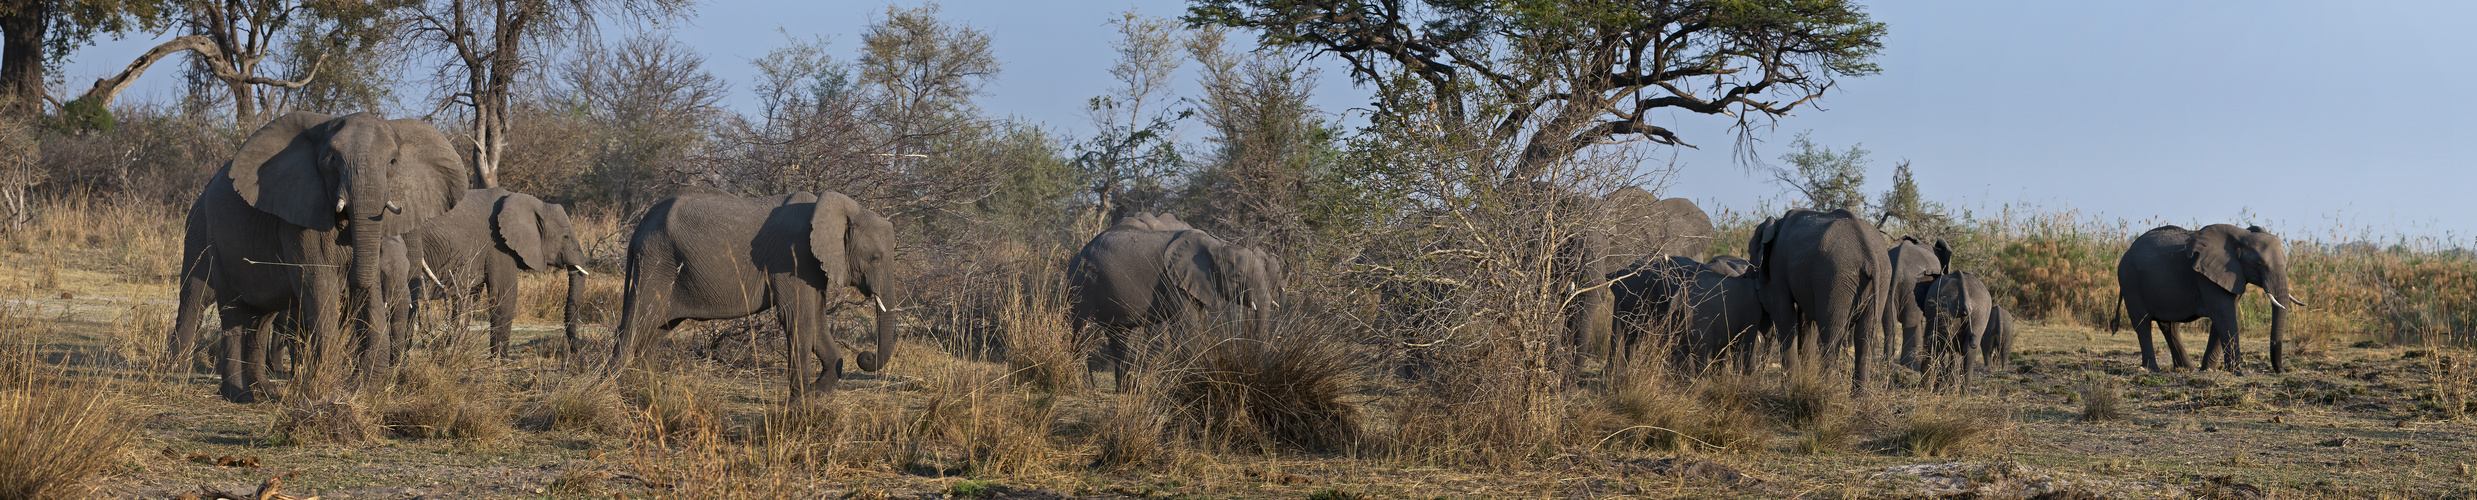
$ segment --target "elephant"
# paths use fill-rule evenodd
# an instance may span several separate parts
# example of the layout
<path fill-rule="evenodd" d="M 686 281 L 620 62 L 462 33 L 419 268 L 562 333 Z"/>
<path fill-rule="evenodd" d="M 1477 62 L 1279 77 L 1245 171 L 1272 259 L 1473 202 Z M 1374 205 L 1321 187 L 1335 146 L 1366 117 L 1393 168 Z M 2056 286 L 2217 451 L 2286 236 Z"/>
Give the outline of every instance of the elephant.
<path fill-rule="evenodd" d="M 266 376 L 266 355 L 272 335 L 269 329 L 278 313 L 294 311 L 309 339 L 311 374 L 342 368 L 348 339 L 342 332 L 349 314 L 361 341 L 357 384 L 380 382 L 388 365 L 390 325 L 380 278 L 382 239 L 411 231 L 423 222 L 455 207 L 469 178 L 464 162 L 442 133 L 418 119 L 388 120 L 366 112 L 339 117 L 296 111 L 269 122 L 243 142 L 235 157 L 216 172 L 193 202 L 185 230 L 177 316 L 170 340 L 174 360 L 184 358 L 196 347 L 198 323 L 210 306 L 219 312 L 222 329 L 245 328 L 246 332 L 224 334 L 216 369 L 222 380 L 217 393 L 229 402 L 253 403 Z"/>
<path fill-rule="evenodd" d="M 1686 355 L 1693 352 L 1698 344 L 1692 334 L 1698 332 L 1690 327 L 1699 295 L 1693 294 L 1698 275 L 1708 270 L 1705 264 L 1685 255 L 1649 258 L 1608 275 L 1614 319 L 1605 368 L 1612 373 L 1626 366 L 1645 337 L 1656 333 L 1667 337 L 1657 344 L 1669 346 L 1670 367 L 1686 367 Z"/>
<path fill-rule="evenodd" d="M 1933 387 L 1939 383 L 1946 387 L 1969 386 L 1980 369 L 1994 306 L 1991 296 L 1982 279 L 1968 272 L 1952 272 L 1939 277 L 1931 284 L 1926 303 L 1927 326 L 1918 362 L 1928 386 Z"/>
<path fill-rule="evenodd" d="M 546 203 L 536 197 L 499 188 L 466 190 L 456 208 L 428 221 L 405 237 L 412 268 L 420 270 L 412 282 L 414 314 L 418 318 L 421 300 L 434 286 L 459 304 L 450 308 L 451 328 L 464 328 L 462 300 L 477 288 L 486 288 L 496 301 L 491 312 L 490 354 L 506 358 L 512 325 L 520 306 L 519 270 L 567 270 L 569 283 L 565 306 L 565 330 L 568 354 L 575 354 L 579 347 L 577 306 L 584 279 L 586 258 L 572 223 L 561 205 Z M 409 345 L 409 339 L 398 340 L 398 354 Z"/>
<path fill-rule="evenodd" d="M 2291 292 L 2282 240 L 2258 227 L 2239 228 L 2226 224 L 2213 224 L 2196 231 L 2170 225 L 2149 230 L 2134 240 L 2119 261 L 2117 271 L 2123 316 L 2130 319 L 2143 353 L 2142 365 L 2152 371 L 2159 371 L 2149 325 L 2156 321 L 2171 351 L 2175 368 L 2192 368 L 2176 325 L 2209 317 L 2212 327 L 2200 369 L 2207 371 L 2220 358 L 2231 373 L 2240 373 L 2240 312 L 2236 304 L 2249 283 L 2264 289 L 2273 305 L 2269 354 L 2273 373 L 2285 373 L 2283 340 L 2288 309 L 2306 305 Z"/>
<path fill-rule="evenodd" d="M 1696 263 L 1688 257 L 1674 256 L 1643 262 L 1619 274 L 1611 286 L 1620 320 L 1616 324 L 1618 335 L 1608 363 L 1612 370 L 1624 365 L 1647 330 L 1678 331 L 1670 344 L 1670 366 L 1681 371 L 1706 371 L 1725 354 L 1735 356 L 1740 373 L 1752 373 L 1756 357 L 1750 346 L 1771 324 L 1762 307 L 1759 285 L 1747 273 L 1752 263 L 1733 256 L 1721 256 L 1708 263 Z"/>
<path fill-rule="evenodd" d="M 1140 214 L 1128 217 L 1092 238 L 1068 263 L 1071 332 L 1081 339 L 1086 325 L 1101 327 L 1108 341 L 1103 355 L 1112 367 L 1115 389 L 1123 393 L 1136 388 L 1129 370 L 1137 361 L 1129 334 L 1136 329 L 1154 330 L 1147 338 L 1159 338 L 1163 326 L 1208 320 L 1242 310 L 1242 320 L 1251 330 L 1260 328 L 1279 308 L 1286 292 L 1281 261 L 1269 252 L 1226 242 L 1205 231 L 1193 229 L 1164 230 L 1159 223 L 1176 221 L 1172 216 L 1150 221 Z"/>
<path fill-rule="evenodd" d="M 864 302 L 874 302 L 876 351 L 855 354 L 859 369 L 875 373 L 885 368 L 895 354 L 897 313 L 886 306 L 900 290 L 892 280 L 896 243 L 892 223 L 839 192 L 799 193 L 759 198 L 744 198 L 707 186 L 689 186 L 654 204 L 640 220 L 628 247 L 622 316 L 604 378 L 613 378 L 685 320 L 734 319 L 774 309 L 785 330 L 791 405 L 798 407 L 812 390 L 832 394 L 843 365 L 834 340 L 823 327 L 827 315 L 847 305 L 846 286 L 860 293 Z M 821 365 L 811 369 L 811 356 Z"/>
<path fill-rule="evenodd" d="M 1709 215 L 1690 200 L 1683 198 L 1656 198 L 1640 187 L 1628 186 L 1614 191 L 1602 197 L 1601 204 L 1616 229 L 1612 230 L 1610 241 L 1611 250 L 1610 257 L 1619 262 L 1629 262 L 1657 256 L 1682 256 L 1698 260 L 1706 257 L 1706 250 L 1717 234 Z"/>
<path fill-rule="evenodd" d="M 1888 258 L 1893 270 L 1891 297 L 1885 310 L 1900 327 L 1886 329 L 1885 354 L 1895 354 L 1891 347 L 1896 345 L 1890 334 L 1899 333 L 1897 363 L 1917 370 L 1917 353 L 1927 320 L 1924 314 L 1924 306 L 1930 284 L 1937 278 L 1949 272 L 1953 251 L 1943 238 L 1907 235 L 1892 244 Z"/>
<path fill-rule="evenodd" d="M 1842 342 L 1854 342 L 1853 391 L 1863 393 L 1869 374 L 1870 337 L 1887 327 L 1885 305 L 1892 283 L 1887 242 L 1873 225 L 1844 209 L 1829 212 L 1795 209 L 1756 225 L 1747 247 L 1753 276 L 1763 295 L 1762 306 L 1779 332 L 1784 367 L 1795 371 L 1799 363 L 1825 360 L 1825 352 L 1837 352 Z"/>
<path fill-rule="evenodd" d="M 2013 319 L 2008 309 L 1998 306 L 1990 306 L 1991 312 L 1988 324 L 1981 337 L 1981 345 L 1984 350 L 1984 362 L 1981 366 L 1981 372 L 2008 365 L 2017 333 L 2014 328 Z"/>

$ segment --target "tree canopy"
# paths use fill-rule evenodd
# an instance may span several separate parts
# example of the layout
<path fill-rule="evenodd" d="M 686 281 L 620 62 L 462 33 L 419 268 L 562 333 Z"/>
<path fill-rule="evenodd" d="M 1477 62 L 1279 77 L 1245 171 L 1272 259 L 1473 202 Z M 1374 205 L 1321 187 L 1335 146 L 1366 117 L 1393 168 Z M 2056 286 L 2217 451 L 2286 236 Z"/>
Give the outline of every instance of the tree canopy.
<path fill-rule="evenodd" d="M 1435 99 L 1410 105 L 1429 107 L 1449 121 L 1473 125 L 1471 135 L 1483 146 L 1519 153 L 1506 161 L 1505 178 L 1535 179 L 1585 146 L 1642 139 L 1665 145 L 1693 147 L 1673 130 L 1651 123 L 1656 111 L 1675 110 L 1734 117 L 1742 139 L 1757 119 L 1782 117 L 1822 97 L 1840 78 L 1871 75 L 1887 29 L 1851 0 L 1333 0 L 1196 0 L 1187 11 L 1186 22 L 1256 30 L 1261 46 L 1340 58 L 1349 65 L 1355 84 L 1380 86 L 1380 95 L 1398 94 L 1387 86 L 1415 85 Z M 1375 114 L 1404 113 L 1403 102 L 1378 101 Z"/>

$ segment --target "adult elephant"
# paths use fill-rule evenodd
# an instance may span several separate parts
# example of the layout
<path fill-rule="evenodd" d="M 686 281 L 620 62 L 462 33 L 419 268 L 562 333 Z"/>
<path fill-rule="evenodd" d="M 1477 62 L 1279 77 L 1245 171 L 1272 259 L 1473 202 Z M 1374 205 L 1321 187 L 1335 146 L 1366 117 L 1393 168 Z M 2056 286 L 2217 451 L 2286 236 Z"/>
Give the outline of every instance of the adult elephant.
<path fill-rule="evenodd" d="M 844 288 L 854 289 L 876 308 L 876 350 L 855 355 L 859 369 L 874 372 L 883 369 L 896 351 L 896 315 L 885 304 L 898 287 L 891 279 L 895 244 L 892 223 L 840 193 L 800 193 L 760 198 L 738 197 L 711 187 L 691 186 L 652 206 L 640 221 L 628 248 L 622 318 L 604 378 L 612 378 L 684 320 L 733 319 L 773 309 L 786 331 L 791 404 L 798 405 L 812 391 L 831 393 L 843 365 L 834 340 L 823 326 L 827 315 L 846 305 Z M 822 370 L 809 366 L 813 356 Z"/>
<path fill-rule="evenodd" d="M 2152 229 L 2136 239 L 2120 259 L 2117 272 L 2124 315 L 2130 318 L 2143 353 L 2142 366 L 2152 371 L 2159 371 L 2149 325 L 2156 321 L 2168 344 L 2175 368 L 2193 368 L 2177 330 L 2178 324 L 2209 317 L 2212 327 L 2200 369 L 2208 371 L 2219 358 L 2230 372 L 2238 374 L 2240 316 L 2237 302 L 2249 284 L 2263 288 L 2273 304 L 2269 355 L 2273 372 L 2284 372 L 2284 331 L 2288 308 L 2306 305 L 2291 292 L 2283 243 L 2278 237 L 2257 227 L 2240 228 L 2226 224 L 2214 224 L 2195 231 L 2171 225 Z"/>
<path fill-rule="evenodd" d="M 1981 279 L 1968 272 L 1955 272 L 1943 275 L 1932 282 L 1927 299 L 1927 324 L 1919 365 L 1929 388 L 1941 384 L 1946 387 L 1970 385 L 1978 372 L 1984 356 L 1985 333 L 1989 330 L 1994 311 L 1992 296 Z"/>
<path fill-rule="evenodd" d="M 417 318 L 421 300 L 434 286 L 456 304 L 450 307 L 451 328 L 463 328 L 464 299 L 477 289 L 486 289 L 495 302 L 491 311 L 490 353 L 506 358 L 514 319 L 521 307 L 519 270 L 567 270 L 569 283 L 565 306 L 565 332 L 569 355 L 579 348 L 577 307 L 586 271 L 583 266 L 586 259 L 572 223 L 562 205 L 546 203 L 536 197 L 499 188 L 466 190 L 457 208 L 432 219 L 405 236 L 414 279 L 414 314 Z M 397 339 L 397 353 L 409 346 L 410 338 Z"/>
<path fill-rule="evenodd" d="M 1682 256 L 1698 260 L 1705 259 L 1707 249 L 1717 234 L 1716 229 L 1707 213 L 1690 200 L 1683 198 L 1657 198 L 1641 187 L 1629 186 L 1614 191 L 1602 197 L 1601 204 L 1615 229 L 1610 236 L 1611 257 L 1622 263 L 1660 256 Z"/>
<path fill-rule="evenodd" d="M 1105 361 L 1112 366 L 1115 388 L 1122 393 L 1135 388 L 1129 372 L 1135 360 L 1129 333 L 1137 329 L 1154 330 L 1147 338 L 1159 337 L 1161 325 L 1210 320 L 1237 311 L 1245 312 L 1240 318 L 1251 330 L 1260 327 L 1278 308 L 1285 292 L 1281 262 L 1268 252 L 1228 243 L 1200 229 L 1165 230 L 1162 221 L 1130 216 L 1094 237 L 1068 262 L 1071 331 L 1080 339 L 1087 324 L 1102 328 L 1106 336 Z"/>
<path fill-rule="evenodd" d="M 1784 366 L 1794 371 L 1798 364 L 1824 360 L 1826 352 L 1836 352 L 1843 341 L 1855 343 L 1852 373 L 1854 390 L 1863 392 L 1869 373 L 1870 339 L 1885 325 L 1885 304 L 1892 284 L 1887 244 L 1876 227 L 1845 210 L 1823 211 L 1795 209 L 1757 225 L 1747 247 L 1755 278 L 1763 293 L 1762 305 L 1780 334 Z"/>
<path fill-rule="evenodd" d="M 266 376 L 266 357 L 276 313 L 295 310 L 311 342 L 311 373 L 333 373 L 345 352 L 345 304 L 359 305 L 351 314 L 360 336 L 360 383 L 383 376 L 388 365 L 390 322 L 380 276 L 382 239 L 409 232 L 425 221 L 455 207 L 468 179 L 463 161 L 440 132 L 420 120 L 387 120 L 366 112 L 339 117 L 299 111 L 275 119 L 251 135 L 229 163 L 212 176 L 192 206 L 185 234 L 179 308 L 171 337 L 172 351 L 183 358 L 197 345 L 197 324 L 210 304 L 219 312 L 221 327 L 247 329 L 223 334 L 217 369 L 223 380 L 217 392 L 230 402 L 253 402 Z"/>
<path fill-rule="evenodd" d="M 1892 243 L 1887 259 L 1893 271 L 1890 299 L 1885 309 L 1896 325 L 1886 325 L 1885 354 L 1894 354 L 1892 334 L 1899 333 L 1897 363 L 1917 370 L 1917 351 L 1922 340 L 1927 321 L 1924 308 L 1930 285 L 1939 277 L 1949 272 L 1953 251 L 1943 238 L 1908 235 Z"/>

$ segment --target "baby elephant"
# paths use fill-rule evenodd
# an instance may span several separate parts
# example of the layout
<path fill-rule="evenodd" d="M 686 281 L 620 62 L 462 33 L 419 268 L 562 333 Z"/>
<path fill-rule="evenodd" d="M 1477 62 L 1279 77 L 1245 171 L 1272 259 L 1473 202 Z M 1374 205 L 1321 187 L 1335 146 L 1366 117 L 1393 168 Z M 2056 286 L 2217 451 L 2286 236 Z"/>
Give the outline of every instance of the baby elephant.
<path fill-rule="evenodd" d="M 1984 372 L 2007 365 L 2013 348 L 2016 333 L 2014 329 L 2013 318 L 2008 309 L 1992 305 L 1992 313 L 1980 341 L 1985 358 L 1980 371 Z"/>
<path fill-rule="evenodd" d="M 1987 352 L 1981 344 L 1997 308 L 1981 278 L 1966 272 L 1953 272 L 1937 278 L 1931 285 L 1926 305 L 1927 327 L 1920 362 L 1921 371 L 1927 387 L 1966 387 L 1972 380 Z"/>

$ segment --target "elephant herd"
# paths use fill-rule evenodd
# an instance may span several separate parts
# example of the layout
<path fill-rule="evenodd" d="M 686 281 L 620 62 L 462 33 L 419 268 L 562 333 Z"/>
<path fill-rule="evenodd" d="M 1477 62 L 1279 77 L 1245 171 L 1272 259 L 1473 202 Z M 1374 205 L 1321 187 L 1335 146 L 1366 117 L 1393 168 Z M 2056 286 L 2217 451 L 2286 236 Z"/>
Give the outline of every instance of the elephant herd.
<path fill-rule="evenodd" d="M 504 189 L 468 189 L 465 163 L 442 134 L 422 121 L 296 112 L 279 118 L 252 134 L 193 202 L 185 232 L 171 359 L 184 360 L 207 348 L 225 400 L 253 403 L 267 388 L 271 356 L 291 352 L 293 364 L 354 389 L 378 382 L 411 346 L 422 300 L 434 290 L 460 302 L 478 288 L 494 296 L 489 352 L 507 357 L 521 269 L 569 272 L 565 350 L 582 353 L 576 309 L 588 258 L 563 207 Z M 1607 369 L 1623 369 L 1646 344 L 1661 346 L 1673 370 L 1754 369 L 1772 352 L 1786 369 L 1839 369 L 1842 358 L 1860 391 L 1879 362 L 1919 370 L 1929 386 L 1960 386 L 2008 357 L 2016 334 L 2013 314 L 1996 304 L 1983 277 L 1955 269 L 1952 245 L 1931 235 L 1889 239 L 1873 224 L 1846 211 L 1791 210 L 1755 225 L 1743 255 L 1700 259 L 1714 232 L 1710 219 L 1690 202 L 1627 188 L 1592 202 L 1618 208 L 1621 229 L 1584 233 L 1560 255 L 1574 295 L 1563 337 L 1572 345 L 1608 338 Z M 845 306 L 875 310 L 875 350 L 852 356 L 861 371 L 882 371 L 896 350 L 900 284 L 893 283 L 894 223 L 843 194 L 804 192 L 750 199 L 708 187 L 687 187 L 646 210 L 629 241 L 621 317 L 602 377 L 613 377 L 684 321 L 741 318 L 773 310 L 786 332 L 791 400 L 834 390 L 843 359 L 825 323 Z M 1137 332 L 1198 319 L 1262 327 L 1287 301 L 1284 264 L 1275 252 L 1223 240 L 1167 214 L 1136 213 L 1095 235 L 1067 264 L 1072 329 L 1099 328 L 1108 342 L 1093 362 L 1109 366 L 1121 391 L 1132 388 L 1130 367 L 1142 361 Z M 2192 368 L 2176 325 L 2207 317 L 2213 324 L 2200 367 L 2238 370 L 2237 299 L 2250 284 L 2269 292 L 2273 309 L 2269 355 L 2273 371 L 2285 370 L 2283 338 L 2288 308 L 2305 305 L 2290 291 L 2282 241 L 2261 229 L 2219 224 L 2195 230 L 2163 226 L 2136 238 L 2117 266 L 2122 312 L 2138 331 L 2144 368 L 2159 370 L 2149 328 L 2162 330 L 2177 368 Z M 220 321 L 221 335 L 202 336 L 198 326 L 211 306 Z"/>
<path fill-rule="evenodd" d="M 565 347 L 569 354 L 579 353 L 577 307 L 587 257 L 563 207 L 502 189 L 468 189 L 466 164 L 441 133 L 419 120 L 388 120 L 365 113 L 338 117 L 299 111 L 279 118 L 252 134 L 194 201 L 186 224 L 176 321 L 169 340 L 172 360 L 186 360 L 205 347 L 222 382 L 217 393 L 231 402 L 254 403 L 268 388 L 271 357 L 291 352 L 297 375 L 339 376 L 348 391 L 386 382 L 382 379 L 412 344 L 413 319 L 429 291 L 442 291 L 454 301 L 479 288 L 493 296 L 489 350 L 507 357 L 521 270 L 569 271 Z M 825 315 L 848 304 L 844 288 L 855 289 L 878 310 L 878 351 L 854 356 L 862 370 L 880 370 L 893 352 L 895 319 L 886 306 L 894 244 L 892 224 L 840 193 L 743 198 L 709 188 L 686 188 L 651 208 L 630 241 L 622 322 L 604 377 L 613 377 L 657 337 L 688 319 L 729 319 L 775 309 L 789 330 L 793 399 L 832 387 L 841 359 L 821 326 Z M 212 346 L 201 346 L 200 322 L 210 307 L 219 315 L 221 333 Z M 811 355 L 823 363 L 824 371 L 813 385 L 801 376 Z"/>

